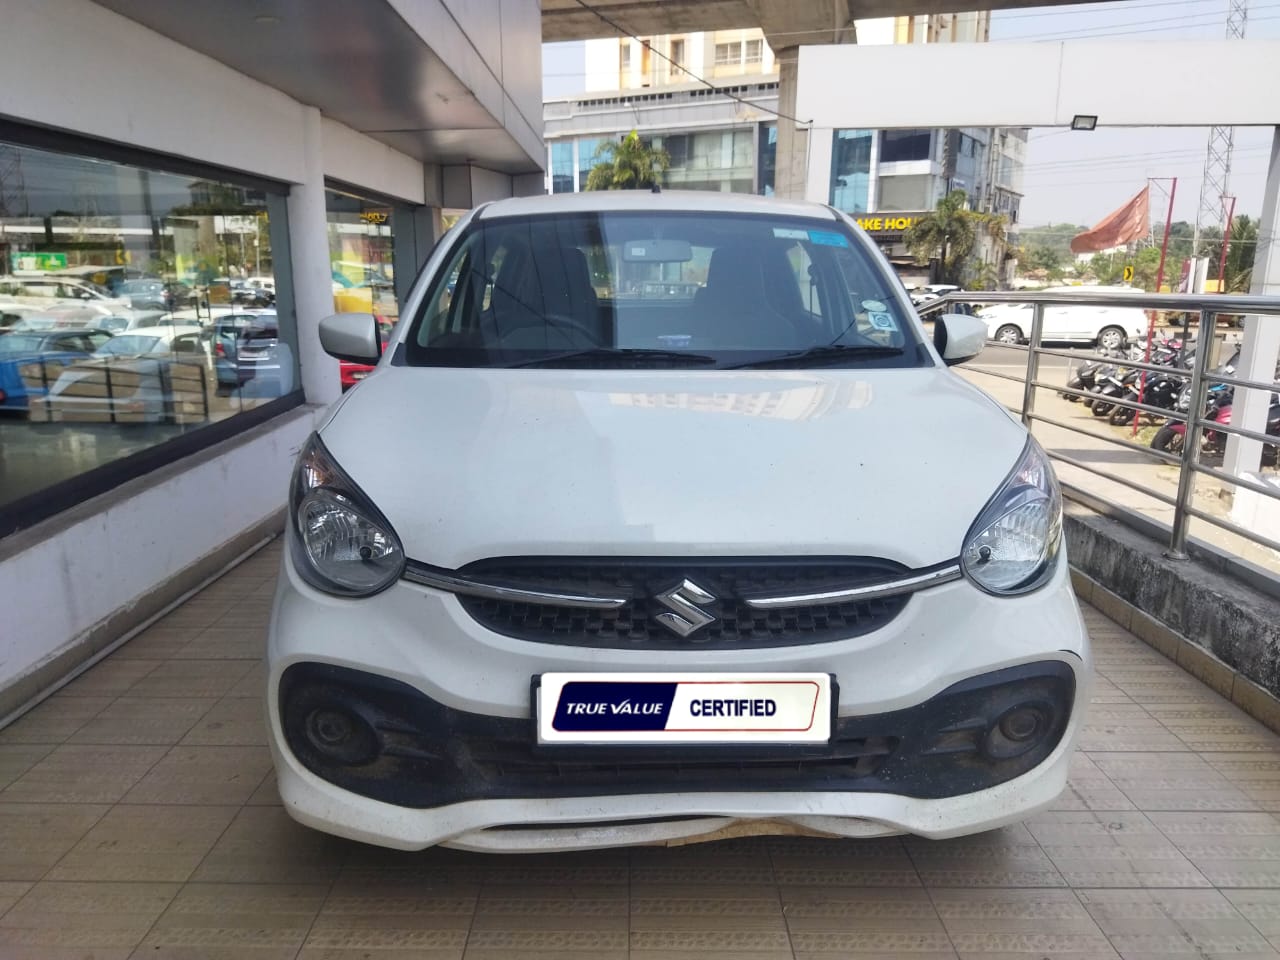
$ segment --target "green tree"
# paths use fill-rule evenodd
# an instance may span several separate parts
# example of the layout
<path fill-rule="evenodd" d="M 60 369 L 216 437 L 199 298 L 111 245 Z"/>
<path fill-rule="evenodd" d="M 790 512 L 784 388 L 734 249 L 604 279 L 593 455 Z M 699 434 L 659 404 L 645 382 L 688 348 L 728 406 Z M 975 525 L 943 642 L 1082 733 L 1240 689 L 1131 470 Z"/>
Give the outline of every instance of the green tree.
<path fill-rule="evenodd" d="M 976 244 L 978 235 L 978 222 L 976 216 L 964 207 L 968 196 L 962 191 L 954 191 L 938 202 L 935 210 L 919 218 L 905 233 L 904 242 L 919 264 L 925 264 L 935 257 L 940 261 L 943 282 L 957 284 L 961 282 L 964 264 Z"/>
<path fill-rule="evenodd" d="M 1225 291 L 1232 293 L 1248 292 L 1251 285 L 1253 263 L 1258 241 L 1258 222 L 1247 215 L 1240 215 L 1233 220 L 1225 267 Z M 1222 240 L 1220 234 L 1206 241 L 1202 254 L 1210 259 L 1209 278 L 1217 278 L 1222 249 Z"/>
<path fill-rule="evenodd" d="M 670 164 L 669 154 L 663 148 L 654 148 L 640 138 L 637 131 L 633 130 L 618 143 L 606 142 L 599 148 L 594 158 L 596 162 L 589 173 L 585 190 L 600 190 L 643 189 L 659 182 L 660 175 L 668 169 Z"/>

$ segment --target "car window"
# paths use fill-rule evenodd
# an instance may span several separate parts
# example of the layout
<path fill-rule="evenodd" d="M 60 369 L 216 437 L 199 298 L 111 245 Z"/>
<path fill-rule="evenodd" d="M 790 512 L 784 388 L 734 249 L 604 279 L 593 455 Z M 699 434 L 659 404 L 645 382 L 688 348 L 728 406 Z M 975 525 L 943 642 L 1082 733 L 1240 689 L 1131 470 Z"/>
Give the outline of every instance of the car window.
<path fill-rule="evenodd" d="M 13 354 L 39 352 L 43 339 L 42 337 L 10 333 L 0 336 L 0 354 Z"/>
<path fill-rule="evenodd" d="M 53 298 L 66 295 L 59 293 L 60 285 L 35 281 L 26 281 L 21 284 L 20 291 L 21 295 L 30 297 Z"/>
<path fill-rule="evenodd" d="M 507 366 L 590 350 L 601 353 L 601 366 L 617 365 L 603 354 L 633 351 L 628 366 L 650 365 L 634 351 L 686 352 L 725 366 L 767 358 L 781 360 L 793 354 L 834 345 L 870 349 L 845 354 L 850 363 L 902 366 L 933 363 L 898 300 L 896 279 L 881 268 L 840 221 L 750 214 L 684 213 L 647 214 L 627 212 L 474 220 L 458 241 L 411 326 L 406 343 L 405 363 L 426 365 Z M 649 356 L 654 367 L 680 358 Z"/>
<path fill-rule="evenodd" d="M 129 356 L 140 355 L 157 351 L 162 345 L 162 337 L 133 334 L 127 334 L 110 339 L 94 352 L 99 356 Z"/>

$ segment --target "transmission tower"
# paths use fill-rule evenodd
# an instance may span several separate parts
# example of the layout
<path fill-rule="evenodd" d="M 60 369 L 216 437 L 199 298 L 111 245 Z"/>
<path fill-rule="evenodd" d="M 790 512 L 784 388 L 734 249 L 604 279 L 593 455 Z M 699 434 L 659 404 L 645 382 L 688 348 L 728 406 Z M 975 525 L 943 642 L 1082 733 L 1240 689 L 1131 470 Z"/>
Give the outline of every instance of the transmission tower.
<path fill-rule="evenodd" d="M 1210 130 L 1193 242 L 1193 256 L 1200 256 L 1204 245 L 1203 230 L 1212 225 L 1225 226 L 1222 198 L 1228 194 L 1234 138 L 1234 127 L 1214 126 Z M 1228 0 L 1228 12 L 1225 37 L 1229 40 L 1244 39 L 1248 21 L 1248 0 Z"/>

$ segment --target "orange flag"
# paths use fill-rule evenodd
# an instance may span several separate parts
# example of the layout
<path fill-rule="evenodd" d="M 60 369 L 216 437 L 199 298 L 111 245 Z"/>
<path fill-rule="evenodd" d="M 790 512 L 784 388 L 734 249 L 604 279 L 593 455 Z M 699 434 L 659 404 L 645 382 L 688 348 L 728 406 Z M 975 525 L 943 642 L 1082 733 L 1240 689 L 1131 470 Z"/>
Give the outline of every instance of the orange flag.
<path fill-rule="evenodd" d="M 1089 230 L 1076 236 L 1070 243 L 1071 252 L 1076 254 L 1110 249 L 1130 243 L 1147 235 L 1150 229 L 1149 198 L 1149 187 L 1145 187 L 1140 192 Z"/>

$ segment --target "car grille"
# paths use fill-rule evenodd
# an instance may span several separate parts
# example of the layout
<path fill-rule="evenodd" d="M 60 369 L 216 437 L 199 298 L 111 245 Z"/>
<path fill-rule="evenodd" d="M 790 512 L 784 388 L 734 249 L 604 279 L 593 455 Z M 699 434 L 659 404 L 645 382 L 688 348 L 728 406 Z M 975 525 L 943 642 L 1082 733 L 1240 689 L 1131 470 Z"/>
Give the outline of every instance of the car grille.
<path fill-rule="evenodd" d="M 811 560 L 802 558 L 762 562 L 736 560 L 685 562 L 668 560 L 610 559 L 576 561 L 525 559 L 479 561 L 459 573 L 532 591 L 627 597 L 621 608 L 602 610 L 459 595 L 462 606 L 478 623 L 495 632 L 525 640 L 555 644 L 632 649 L 743 648 L 808 644 L 860 636 L 886 625 L 907 605 L 909 595 L 774 609 L 757 609 L 746 604 L 748 598 L 819 593 L 864 585 L 902 575 L 907 569 L 897 563 L 869 558 Z M 717 619 L 684 638 L 656 618 L 669 609 L 656 597 L 686 580 L 694 583 L 717 598 L 701 608 Z"/>

